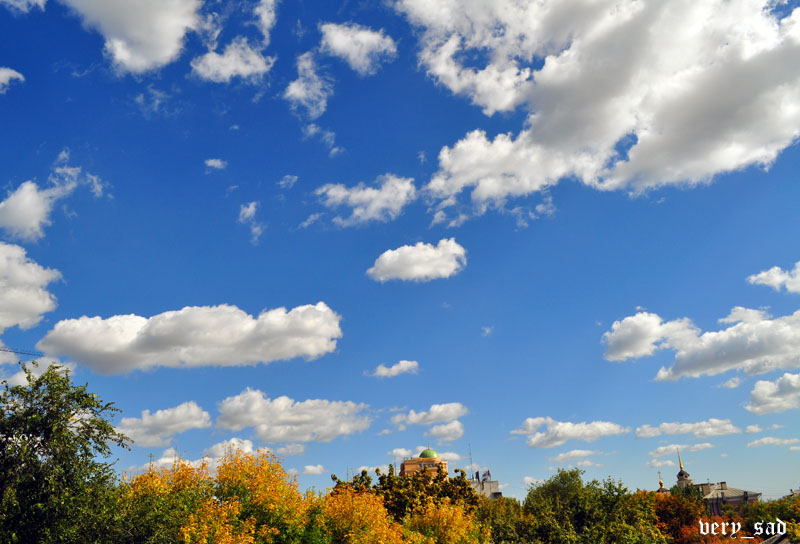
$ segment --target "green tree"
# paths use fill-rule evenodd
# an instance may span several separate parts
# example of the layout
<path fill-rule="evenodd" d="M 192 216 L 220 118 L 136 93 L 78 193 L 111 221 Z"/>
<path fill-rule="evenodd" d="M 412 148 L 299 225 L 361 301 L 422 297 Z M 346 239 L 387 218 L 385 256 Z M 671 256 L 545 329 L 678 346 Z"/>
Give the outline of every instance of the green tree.
<path fill-rule="evenodd" d="M 532 540 L 555 544 L 594 544 L 603 543 L 626 544 L 664 544 L 668 539 L 656 528 L 655 501 L 653 494 L 643 492 L 629 493 L 622 483 L 609 478 L 601 483 L 595 480 L 585 483 L 581 479 L 582 471 L 578 469 L 568 470 L 561 469 L 546 482 L 530 487 L 522 509 L 529 515 Z"/>
<path fill-rule="evenodd" d="M 86 385 L 78 386 L 71 382 L 67 369 L 54 364 L 38 377 L 23 363 L 22 369 L 27 379 L 27 385 L 10 386 L 4 380 L 0 397 L 0 542 L 32 544 L 67 543 L 94 543 L 106 541 L 116 515 L 115 508 L 116 476 L 109 464 L 96 459 L 110 456 L 110 444 L 126 447 L 126 437 L 116 431 L 107 418 L 119 410 L 87 391 Z"/>

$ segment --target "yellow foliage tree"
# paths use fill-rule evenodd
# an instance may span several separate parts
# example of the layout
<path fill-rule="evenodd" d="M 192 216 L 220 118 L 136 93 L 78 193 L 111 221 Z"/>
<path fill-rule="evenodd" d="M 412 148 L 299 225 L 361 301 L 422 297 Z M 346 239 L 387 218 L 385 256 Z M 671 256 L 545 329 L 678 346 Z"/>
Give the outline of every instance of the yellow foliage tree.
<path fill-rule="evenodd" d="M 324 498 L 323 513 L 326 531 L 330 536 L 334 544 L 393 544 L 402 542 L 403 528 L 391 518 L 379 496 L 365 491 L 361 492 L 345 487 L 332 492 Z"/>
<path fill-rule="evenodd" d="M 490 531 L 476 521 L 473 514 L 467 512 L 463 505 L 451 503 L 448 499 L 438 504 L 434 503 L 428 504 L 424 509 L 409 516 L 404 522 L 404 526 L 408 532 L 420 533 L 426 540 L 419 540 L 413 535 L 407 535 L 409 539 L 415 542 L 430 544 L 482 544 L 491 543 Z"/>

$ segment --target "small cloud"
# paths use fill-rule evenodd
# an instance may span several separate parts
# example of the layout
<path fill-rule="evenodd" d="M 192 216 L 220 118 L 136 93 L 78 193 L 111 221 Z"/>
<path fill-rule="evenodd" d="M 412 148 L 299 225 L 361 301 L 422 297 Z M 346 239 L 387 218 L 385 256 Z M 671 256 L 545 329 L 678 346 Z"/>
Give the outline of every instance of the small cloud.
<path fill-rule="evenodd" d="M 303 475 L 320 475 L 324 473 L 325 469 L 323 465 L 320 464 L 316 465 L 305 465 L 303 471 Z"/>
<path fill-rule="evenodd" d="M 544 480 L 543 480 L 529 476 L 525 476 L 522 480 L 522 483 L 527 486 L 533 486 L 538 485 L 544 483 Z"/>
<path fill-rule="evenodd" d="M 481 335 L 485 337 L 491 335 L 493 332 L 494 326 L 483 326 L 485 327 L 481 327 Z"/>
<path fill-rule="evenodd" d="M 246 204 L 241 204 L 238 219 L 239 223 L 249 226 L 251 234 L 251 242 L 253 245 L 257 245 L 260 237 L 266 227 L 263 223 L 256 221 L 255 215 L 260 202 L 253 201 Z"/>
<path fill-rule="evenodd" d="M 421 164 L 424 164 L 426 161 L 426 156 L 425 151 L 422 150 L 417 153 L 417 158 Z"/>
<path fill-rule="evenodd" d="M 299 228 L 306 228 L 310 226 L 319 220 L 325 213 L 313 213 L 301 223 L 300 222 Z"/>
<path fill-rule="evenodd" d="M 737 376 L 735 376 L 719 385 L 718 387 L 723 388 L 727 388 L 731 389 L 736 388 L 741 384 L 741 379 Z"/>
<path fill-rule="evenodd" d="M 282 177 L 277 183 L 280 188 L 286 190 L 291 189 L 298 180 L 298 176 L 294 175 L 287 174 Z"/>
<path fill-rule="evenodd" d="M 295 455 L 301 455 L 305 453 L 305 445 L 298 443 L 290 443 L 276 449 L 276 453 L 280 455 L 284 455 L 288 456 Z"/>
<path fill-rule="evenodd" d="M 204 161 L 206 167 L 208 172 L 212 170 L 224 170 L 227 166 L 227 162 L 221 159 L 217 158 L 209 158 Z"/>
<path fill-rule="evenodd" d="M 419 365 L 417 361 L 402 360 L 390 367 L 388 367 L 382 364 L 378 365 L 370 375 L 375 377 L 382 378 L 394 377 L 406 373 L 416 374 L 418 371 Z"/>

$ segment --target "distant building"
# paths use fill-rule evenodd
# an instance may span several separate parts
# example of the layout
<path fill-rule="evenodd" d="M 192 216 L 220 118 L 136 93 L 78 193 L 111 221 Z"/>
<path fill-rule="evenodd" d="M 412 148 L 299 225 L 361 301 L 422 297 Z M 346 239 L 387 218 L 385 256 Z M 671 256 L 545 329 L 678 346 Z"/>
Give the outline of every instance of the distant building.
<path fill-rule="evenodd" d="M 476 493 L 490 498 L 495 499 L 502 497 L 502 493 L 499 486 L 499 481 L 491 479 L 491 474 L 489 470 L 486 470 L 481 477 L 480 472 L 475 472 L 469 481 Z"/>
<path fill-rule="evenodd" d="M 759 501 L 762 493 L 729 487 L 726 482 L 694 484 L 689 474 L 684 468 L 678 452 L 679 466 L 679 471 L 677 474 L 677 486 L 682 489 L 693 486 L 699 490 L 712 515 L 721 515 L 723 505 L 729 505 L 734 506 L 745 503 L 751 504 Z M 659 482 L 660 486 L 658 492 L 665 493 L 669 493 L 664 487 L 659 472 Z"/>
<path fill-rule="evenodd" d="M 745 503 L 751 504 L 758 501 L 762 494 L 757 492 L 749 491 L 736 488 L 728 487 L 726 482 L 719 482 L 715 484 L 708 483 L 702 484 L 697 484 L 708 506 L 710 513 L 714 515 L 721 515 L 723 505 L 730 505 L 734 506 Z"/>
<path fill-rule="evenodd" d="M 446 475 L 448 472 L 448 463 L 440 458 L 437 452 L 429 448 L 422 451 L 418 457 L 406 459 L 401 463 L 399 476 L 408 476 L 417 472 L 422 471 L 430 472 L 434 477 L 441 469 Z"/>

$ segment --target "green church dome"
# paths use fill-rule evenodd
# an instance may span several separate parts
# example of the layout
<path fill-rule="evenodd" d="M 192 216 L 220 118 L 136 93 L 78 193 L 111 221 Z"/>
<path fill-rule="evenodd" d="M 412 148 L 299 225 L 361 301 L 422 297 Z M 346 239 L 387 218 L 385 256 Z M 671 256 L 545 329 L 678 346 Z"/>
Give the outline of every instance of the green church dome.
<path fill-rule="evenodd" d="M 429 448 L 424 450 L 419 454 L 420 459 L 421 458 L 438 458 L 439 456 L 437 452 Z"/>

